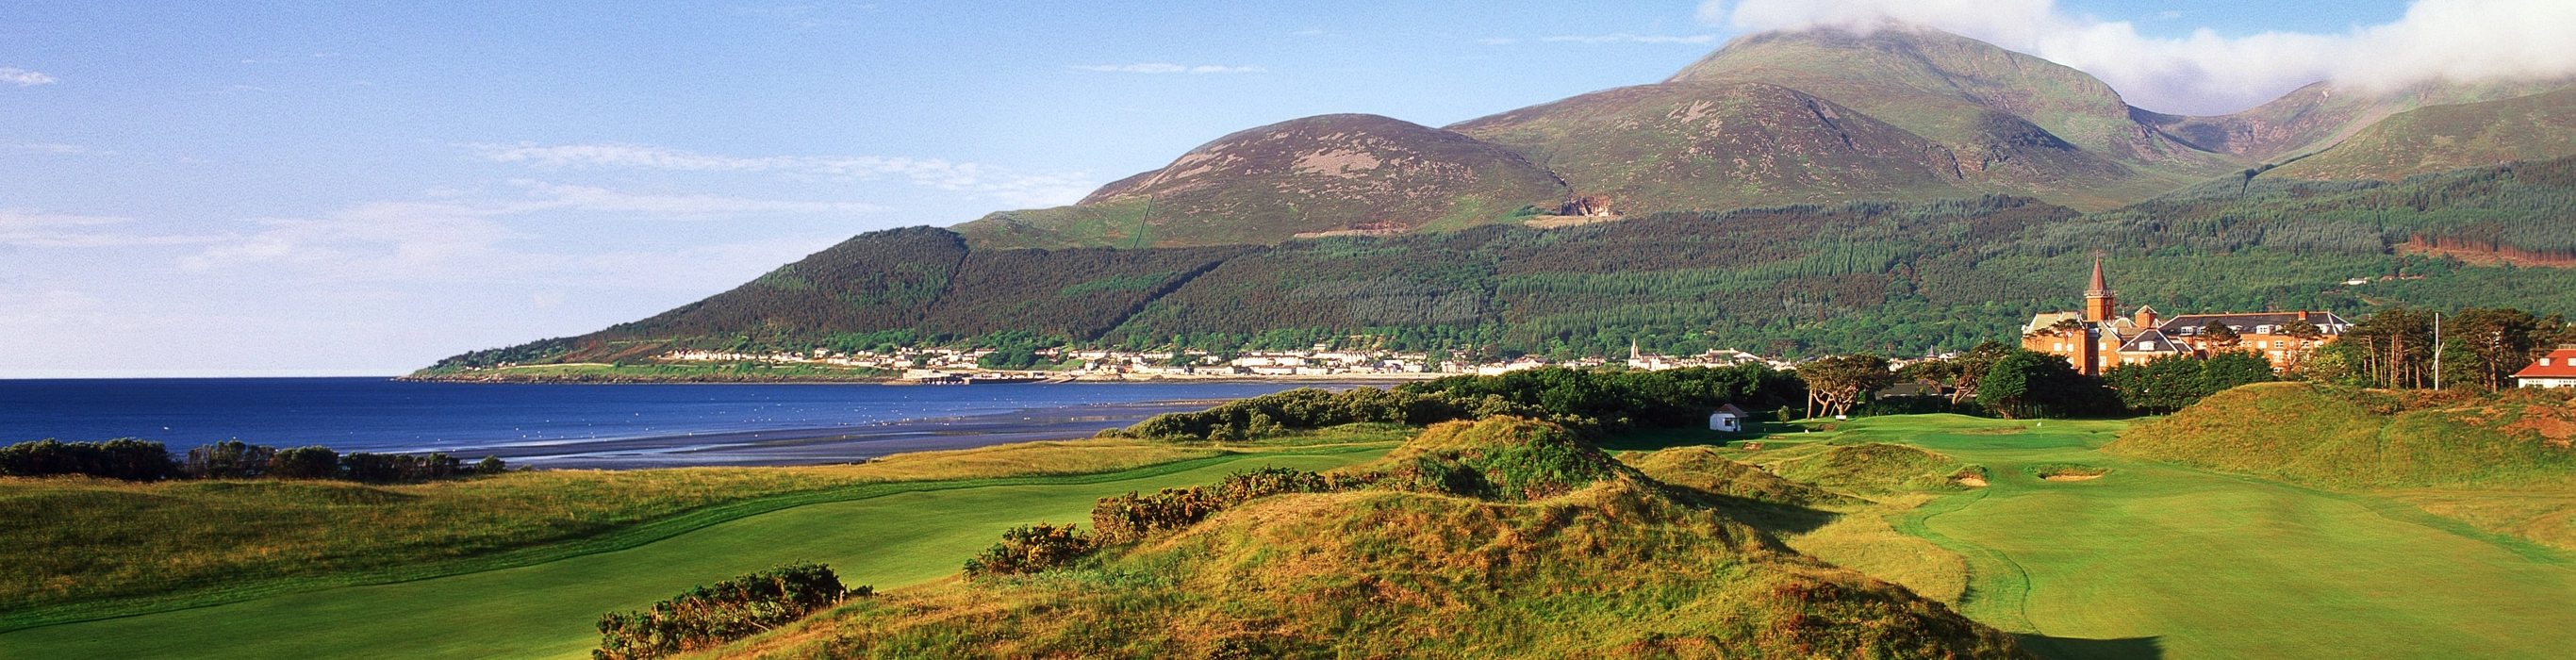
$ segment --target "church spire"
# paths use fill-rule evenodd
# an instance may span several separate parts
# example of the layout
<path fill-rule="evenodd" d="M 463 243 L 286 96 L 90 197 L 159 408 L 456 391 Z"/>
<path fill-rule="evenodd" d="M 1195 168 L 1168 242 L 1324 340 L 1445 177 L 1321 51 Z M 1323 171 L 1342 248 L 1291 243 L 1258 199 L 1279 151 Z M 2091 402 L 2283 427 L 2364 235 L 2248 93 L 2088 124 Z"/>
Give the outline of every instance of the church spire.
<path fill-rule="evenodd" d="M 2111 320 L 2117 316 L 2115 294 L 2108 286 L 2103 267 L 2101 255 L 2097 253 L 2090 281 L 2084 295 L 2085 301 L 2084 322 L 2103 322 Z"/>

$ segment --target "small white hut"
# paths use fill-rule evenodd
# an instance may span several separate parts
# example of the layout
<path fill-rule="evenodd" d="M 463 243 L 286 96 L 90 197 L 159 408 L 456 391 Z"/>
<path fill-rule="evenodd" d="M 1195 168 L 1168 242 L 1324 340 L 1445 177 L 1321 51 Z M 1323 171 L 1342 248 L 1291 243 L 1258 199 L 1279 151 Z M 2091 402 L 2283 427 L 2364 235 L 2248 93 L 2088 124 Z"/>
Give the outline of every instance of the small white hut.
<path fill-rule="evenodd" d="M 1709 427 L 1711 431 L 1732 432 L 1740 432 L 1742 428 L 1742 423 L 1749 414 L 1745 411 L 1731 404 L 1724 404 L 1709 417 Z"/>

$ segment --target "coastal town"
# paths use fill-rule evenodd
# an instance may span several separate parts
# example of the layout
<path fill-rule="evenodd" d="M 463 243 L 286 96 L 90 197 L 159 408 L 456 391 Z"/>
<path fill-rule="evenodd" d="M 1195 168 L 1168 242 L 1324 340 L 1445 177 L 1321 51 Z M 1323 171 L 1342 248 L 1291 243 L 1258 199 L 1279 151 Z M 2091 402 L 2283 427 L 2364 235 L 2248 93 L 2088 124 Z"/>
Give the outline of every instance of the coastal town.
<path fill-rule="evenodd" d="M 1320 343 L 1303 351 L 1246 351 L 1227 355 L 1199 349 L 1144 351 L 1105 349 L 1046 348 L 1033 351 L 1038 360 L 1055 368 L 1029 369 L 994 369 L 987 366 L 998 350 L 989 348 L 905 348 L 887 352 L 814 350 L 753 353 L 681 349 L 660 355 L 656 361 L 675 364 L 735 364 L 748 363 L 870 369 L 903 374 L 896 382 L 927 384 L 1165 380 L 1314 379 L 1349 380 L 1415 380 L 1462 374 L 1493 375 L 1551 366 L 1578 368 L 1624 367 L 1635 371 L 1759 364 L 1782 370 L 1795 368 L 1794 361 L 1769 358 L 1730 348 L 1686 356 L 1668 356 L 1643 352 L 1632 346 L 1627 360 L 1587 358 L 1560 361 L 1538 356 L 1522 356 L 1493 361 L 1435 360 L 1431 353 L 1381 350 L 1342 350 Z"/>

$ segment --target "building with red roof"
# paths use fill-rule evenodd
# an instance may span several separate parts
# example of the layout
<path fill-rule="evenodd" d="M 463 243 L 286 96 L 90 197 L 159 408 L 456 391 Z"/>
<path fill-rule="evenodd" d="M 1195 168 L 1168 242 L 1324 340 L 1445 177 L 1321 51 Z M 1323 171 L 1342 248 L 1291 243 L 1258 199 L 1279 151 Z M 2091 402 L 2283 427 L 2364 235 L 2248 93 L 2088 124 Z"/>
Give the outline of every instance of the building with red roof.
<path fill-rule="evenodd" d="M 2547 388 L 2576 387 L 2576 346 L 2562 346 L 2540 358 L 2531 365 L 2513 374 L 2518 386 Z"/>

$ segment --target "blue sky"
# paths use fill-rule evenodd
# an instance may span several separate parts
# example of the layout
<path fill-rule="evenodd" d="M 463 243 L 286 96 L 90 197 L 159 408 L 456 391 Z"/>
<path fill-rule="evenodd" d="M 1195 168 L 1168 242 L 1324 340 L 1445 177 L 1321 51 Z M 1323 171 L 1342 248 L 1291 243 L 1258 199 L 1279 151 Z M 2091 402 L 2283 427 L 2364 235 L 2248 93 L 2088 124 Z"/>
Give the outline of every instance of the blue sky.
<path fill-rule="evenodd" d="M 2149 2 L 1750 0 L 1738 3 L 1163 3 L 559 3 L 496 9 L 485 3 L 113 3 L 16 0 L 0 6 L 0 346 L 0 377 L 397 374 L 457 352 L 593 330 L 693 301 L 860 232 L 903 225 L 952 225 L 998 210 L 1060 204 L 1231 131 L 1310 114 L 1368 111 L 1435 126 L 1607 87 L 1654 82 L 1747 30 L 1858 12 L 1897 15 L 2087 65 L 2151 110 L 2223 112 L 2327 74 L 2326 56 L 2264 44 L 2340 43 L 2409 19 L 2410 2 Z M 2175 75 L 2136 64 L 2295 51 L 2252 73 Z M 2516 0 L 2422 0 L 2442 4 L 2533 6 Z"/>

